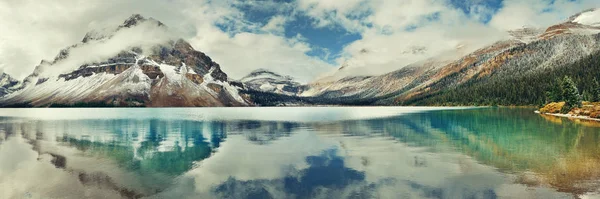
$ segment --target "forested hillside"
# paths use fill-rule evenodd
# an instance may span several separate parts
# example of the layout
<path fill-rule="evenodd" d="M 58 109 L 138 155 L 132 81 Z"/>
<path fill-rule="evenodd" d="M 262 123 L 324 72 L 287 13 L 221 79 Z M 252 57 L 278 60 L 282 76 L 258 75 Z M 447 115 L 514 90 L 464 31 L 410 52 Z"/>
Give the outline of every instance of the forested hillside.
<path fill-rule="evenodd" d="M 477 79 L 473 79 L 465 83 L 454 88 L 431 94 L 423 95 L 400 103 L 403 105 L 537 105 L 543 105 L 549 101 L 545 92 L 558 85 L 555 84 L 556 80 L 567 76 L 571 77 L 581 92 L 592 92 L 594 88 L 594 78 L 600 78 L 600 52 L 597 51 L 574 63 L 549 67 L 545 67 L 541 70 L 527 70 L 535 65 L 542 64 L 544 60 L 525 62 L 515 65 L 519 67 L 507 68 L 501 68 L 495 73 L 486 78 Z"/>

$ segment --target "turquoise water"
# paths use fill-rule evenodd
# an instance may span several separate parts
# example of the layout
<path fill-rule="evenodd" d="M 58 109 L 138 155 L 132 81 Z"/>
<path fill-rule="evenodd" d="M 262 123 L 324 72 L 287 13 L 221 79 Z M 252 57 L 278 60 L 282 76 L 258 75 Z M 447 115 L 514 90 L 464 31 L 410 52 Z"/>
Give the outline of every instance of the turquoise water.
<path fill-rule="evenodd" d="M 533 109 L 513 108 L 452 109 L 370 108 L 344 108 L 197 109 L 46 109 L 40 110 L 4 109 L 0 118 L 0 198 L 568 198 L 594 196 L 600 176 L 600 124 L 533 114 Z"/>

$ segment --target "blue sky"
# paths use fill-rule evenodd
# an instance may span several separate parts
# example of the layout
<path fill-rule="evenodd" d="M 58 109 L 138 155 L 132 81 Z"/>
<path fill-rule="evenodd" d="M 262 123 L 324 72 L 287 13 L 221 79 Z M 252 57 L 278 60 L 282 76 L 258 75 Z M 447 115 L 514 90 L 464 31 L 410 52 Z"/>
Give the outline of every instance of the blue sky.
<path fill-rule="evenodd" d="M 600 1 L 596 0 L 262 0 L 258 1 L 240 0 L 65 0 L 50 1 L 22 0 L 18 1 L 0 1 L 0 17 L 7 20 L 0 20 L 0 29 L 4 31 L 0 36 L 0 70 L 21 79 L 28 75 L 42 59 L 51 59 L 62 49 L 78 42 L 89 30 L 118 25 L 132 14 L 137 13 L 160 20 L 191 43 L 194 48 L 205 53 L 215 60 L 232 79 L 240 78 L 256 69 L 264 68 L 286 75 L 290 75 L 305 83 L 336 72 L 341 65 L 345 64 L 359 72 L 351 75 L 376 75 L 398 69 L 407 65 L 465 45 L 476 48 L 507 37 L 506 31 L 524 27 L 544 28 L 562 21 L 574 14 L 590 8 L 600 7 Z"/>
<path fill-rule="evenodd" d="M 252 23 L 263 24 L 267 24 L 272 17 L 278 15 L 294 15 L 294 19 L 284 25 L 284 36 L 290 38 L 296 37 L 299 33 L 309 43 L 313 46 L 314 49 L 306 53 L 307 55 L 320 58 L 332 64 L 336 64 L 336 60 L 342 53 L 343 47 L 362 38 L 360 33 L 348 30 L 341 26 L 336 25 L 325 27 L 315 27 L 316 19 L 312 18 L 304 13 L 282 5 L 280 9 L 257 9 L 247 4 L 243 4 L 236 7 L 244 13 L 246 20 Z M 447 3 L 455 8 L 461 10 L 466 15 L 475 15 L 477 11 L 471 7 L 476 6 L 482 6 L 491 11 L 481 18 L 480 22 L 485 24 L 489 22 L 491 18 L 502 6 L 502 0 L 488 0 L 475 4 L 469 2 L 464 0 L 451 0 Z M 415 29 L 421 24 L 414 24 L 406 28 L 407 32 Z M 430 20 L 436 20 L 436 13 L 424 17 Z M 294 1 L 274 1 L 282 4 L 291 3 Z M 224 31 L 228 31 L 228 26 L 219 26 Z"/>
<path fill-rule="evenodd" d="M 336 60 L 342 53 L 344 46 L 349 44 L 362 38 L 361 34 L 353 31 L 348 30 L 341 26 L 337 25 L 325 27 L 315 27 L 316 19 L 312 18 L 304 13 L 282 6 L 280 10 L 274 9 L 256 9 L 246 4 L 237 6 L 244 14 L 247 20 L 252 23 L 265 24 L 274 16 L 279 15 L 295 15 L 292 21 L 285 24 L 285 37 L 291 38 L 296 37 L 299 33 L 309 43 L 315 48 L 311 51 L 307 52 L 307 55 L 317 57 L 326 61 L 332 64 L 336 64 Z M 495 13 L 503 7 L 502 0 L 482 0 L 477 3 L 467 0 L 450 0 L 447 4 L 452 7 L 463 12 L 466 16 L 472 16 L 481 14 L 477 9 L 485 9 L 487 12 L 477 20 L 483 24 L 489 23 Z M 439 12 L 422 17 L 435 21 L 439 16 Z M 410 31 L 416 29 L 420 24 L 408 25 L 405 30 Z M 284 4 L 294 2 L 292 1 L 274 1 Z M 227 31 L 227 27 L 221 25 L 222 31 Z"/>
<path fill-rule="evenodd" d="M 359 40 L 363 39 L 362 32 L 348 29 L 340 24 L 331 24 L 327 26 L 315 26 L 319 20 L 305 11 L 294 7 L 294 1 L 289 0 L 287 1 L 272 1 L 276 4 L 280 4 L 277 9 L 266 9 L 259 3 L 238 4 L 235 7 L 241 11 L 248 22 L 255 24 L 267 24 L 272 17 L 279 15 L 289 16 L 289 20 L 283 25 L 284 31 L 282 36 L 289 38 L 293 38 L 299 35 L 313 48 L 305 54 L 325 61 L 333 65 L 339 65 L 339 58 L 343 56 L 345 47 Z M 504 7 L 504 0 L 448 0 L 446 1 L 430 1 L 444 5 L 450 10 L 454 10 L 462 13 L 467 18 L 473 22 L 483 25 L 489 25 L 494 16 Z M 440 13 L 445 11 L 438 11 L 431 13 L 424 13 L 418 22 L 406 25 L 403 30 L 407 32 L 411 32 L 422 27 L 439 20 Z M 541 0 L 534 3 L 538 5 L 536 9 L 542 8 L 541 12 L 552 12 L 556 9 L 555 0 Z M 350 16 L 359 21 L 367 19 L 374 10 L 369 10 L 363 14 L 358 16 Z M 582 8 L 586 7 L 584 3 L 573 0 L 568 0 L 565 2 L 573 2 L 575 6 L 580 3 Z M 565 18 L 574 13 L 560 13 L 556 18 Z M 373 23 L 369 22 L 363 22 L 365 27 L 373 27 Z M 223 31 L 227 31 L 231 27 L 224 26 L 220 26 Z M 340 12 L 334 9 L 329 11 L 333 13 Z"/>

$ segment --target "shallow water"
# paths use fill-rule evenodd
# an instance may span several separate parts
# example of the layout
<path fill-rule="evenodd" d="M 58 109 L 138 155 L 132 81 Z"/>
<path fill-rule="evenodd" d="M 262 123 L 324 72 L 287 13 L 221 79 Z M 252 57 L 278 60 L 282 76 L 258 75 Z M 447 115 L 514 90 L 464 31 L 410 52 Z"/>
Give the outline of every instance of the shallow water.
<path fill-rule="evenodd" d="M 333 108 L 260 108 L 162 109 L 0 109 L 0 198 L 473 198 L 567 198 L 592 196 L 598 191 L 600 175 L 600 124 L 538 115 L 530 109 L 512 108 L 445 109 L 406 107 L 379 107 L 373 108 L 337 107 Z"/>

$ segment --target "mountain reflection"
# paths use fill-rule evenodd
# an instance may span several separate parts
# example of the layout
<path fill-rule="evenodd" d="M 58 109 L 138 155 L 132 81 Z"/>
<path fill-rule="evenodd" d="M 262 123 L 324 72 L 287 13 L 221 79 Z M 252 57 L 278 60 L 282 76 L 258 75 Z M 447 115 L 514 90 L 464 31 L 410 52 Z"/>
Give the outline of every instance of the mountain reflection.
<path fill-rule="evenodd" d="M 148 198 L 500 198 L 504 197 L 543 198 L 568 198 L 597 190 L 599 186 L 589 182 L 600 178 L 600 157 L 596 153 L 600 148 L 599 128 L 591 124 L 582 125 L 575 121 L 537 116 L 530 109 L 488 108 L 482 109 L 434 111 L 408 114 L 387 118 L 342 121 L 304 122 L 229 120 L 202 121 L 153 118 L 149 119 L 56 120 L 31 120 L 24 118 L 0 118 L 0 191 L 2 198 L 19 198 L 25 194 L 37 197 L 64 198 L 80 198 L 95 194 L 99 197 Z M 32 187 L 41 186 L 28 173 L 43 173 L 45 179 L 53 176 L 56 185 L 34 190 L 25 188 L 17 189 L 13 186 Z M 88 187 L 88 191 L 59 191 L 73 185 Z M 24 154 L 21 159 L 15 158 L 15 154 Z"/>

